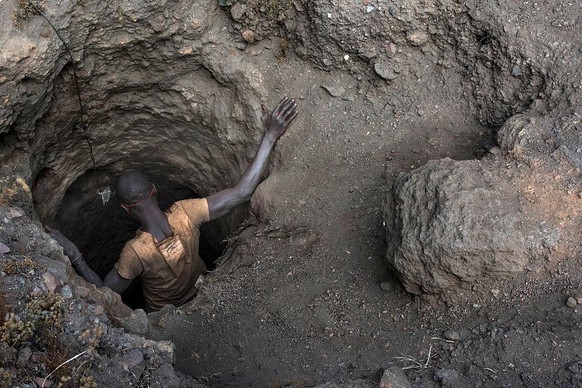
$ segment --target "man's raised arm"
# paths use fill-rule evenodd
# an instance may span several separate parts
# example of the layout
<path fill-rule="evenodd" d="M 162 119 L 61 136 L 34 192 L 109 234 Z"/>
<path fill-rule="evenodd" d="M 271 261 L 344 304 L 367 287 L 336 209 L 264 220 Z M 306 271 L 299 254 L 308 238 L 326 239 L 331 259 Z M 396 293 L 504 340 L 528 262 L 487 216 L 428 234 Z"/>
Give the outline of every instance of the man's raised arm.
<path fill-rule="evenodd" d="M 236 186 L 221 191 L 211 195 L 207 198 L 209 210 L 210 220 L 218 218 L 226 214 L 232 210 L 237 206 L 249 200 L 259 184 L 262 176 L 267 166 L 271 152 L 277 141 L 283 134 L 297 115 L 297 104 L 295 100 L 284 97 L 279 103 L 274 110 L 270 113 L 266 107 L 262 104 L 262 121 L 266 128 L 266 132 L 262 140 L 256 155 Z"/>

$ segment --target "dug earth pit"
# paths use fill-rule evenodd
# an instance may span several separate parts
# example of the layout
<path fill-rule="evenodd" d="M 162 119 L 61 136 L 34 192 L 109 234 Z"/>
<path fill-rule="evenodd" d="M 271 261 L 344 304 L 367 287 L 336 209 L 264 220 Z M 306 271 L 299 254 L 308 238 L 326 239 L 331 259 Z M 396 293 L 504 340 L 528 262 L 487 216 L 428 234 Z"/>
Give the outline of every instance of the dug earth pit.
<path fill-rule="evenodd" d="M 34 317 L 35 306 L 57 306 L 64 315 L 54 315 L 65 327 L 57 338 L 70 349 L 9 335 L 0 371 L 18 385 L 30 374 L 43 379 L 56 367 L 31 356 L 31 368 L 9 369 L 29 353 L 60 352 L 63 361 L 86 350 L 59 377 L 90 378 L 103 385 L 184 384 L 272 386 L 381 384 L 389 370 L 406 386 L 470 385 L 576 384 L 579 380 L 580 315 L 564 301 L 580 292 L 580 163 L 580 34 L 574 26 L 581 10 L 565 2 L 547 5 L 405 1 L 401 3 L 302 1 L 264 2 L 226 0 L 111 5 L 98 1 L 35 4 L 58 31 L 65 44 L 35 8 L 13 0 L 0 5 L 7 22 L 2 25 L 0 134 L 2 229 L 3 305 L 21 318 Z M 141 170 L 151 177 L 167 205 L 181 198 L 207 195 L 235 184 L 252 158 L 262 134 L 260 103 L 273 107 L 283 94 L 298 98 L 300 115 L 278 144 L 268 179 L 260 186 L 250 204 L 210 227 L 205 238 L 208 262 L 214 260 L 229 241 L 220 266 L 207 276 L 199 297 L 183 308 L 167 308 L 150 316 L 117 303 L 116 296 L 93 287 L 77 277 L 55 243 L 42 233 L 41 222 L 53 224 L 74 238 L 99 272 L 106 272 L 135 228 L 113 199 L 103 205 L 101 195 L 124 170 Z M 126 334 L 118 326 L 174 346 Z M 27 304 L 28 295 L 53 304 Z"/>

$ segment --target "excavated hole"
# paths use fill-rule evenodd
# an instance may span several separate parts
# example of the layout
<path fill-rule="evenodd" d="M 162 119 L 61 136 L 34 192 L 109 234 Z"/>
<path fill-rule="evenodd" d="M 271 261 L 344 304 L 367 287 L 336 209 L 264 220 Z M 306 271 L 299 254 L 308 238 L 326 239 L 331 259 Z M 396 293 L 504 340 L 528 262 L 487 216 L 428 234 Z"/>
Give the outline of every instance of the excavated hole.
<path fill-rule="evenodd" d="M 128 216 L 114 196 L 104 205 L 98 193 L 99 188 L 114 187 L 118 174 L 89 170 L 68 187 L 55 216 L 53 225 L 76 244 L 83 254 L 89 265 L 102 278 L 113 268 L 125 243 L 134 237 L 136 230 L 140 227 L 139 223 Z M 202 225 L 201 230 L 199 253 L 209 270 L 213 269 L 217 260 L 226 246 L 226 238 L 248 213 L 246 206 L 242 206 L 227 219 L 212 221 Z M 179 182 L 172 181 L 166 177 L 167 170 L 146 171 L 150 179 L 156 185 L 161 209 L 165 211 L 175 202 L 183 199 L 201 197 L 195 191 Z M 137 278 L 122 295 L 123 302 L 133 308 L 144 308 L 144 302 L 139 281 Z M 173 166 L 167 166 L 169 171 Z"/>

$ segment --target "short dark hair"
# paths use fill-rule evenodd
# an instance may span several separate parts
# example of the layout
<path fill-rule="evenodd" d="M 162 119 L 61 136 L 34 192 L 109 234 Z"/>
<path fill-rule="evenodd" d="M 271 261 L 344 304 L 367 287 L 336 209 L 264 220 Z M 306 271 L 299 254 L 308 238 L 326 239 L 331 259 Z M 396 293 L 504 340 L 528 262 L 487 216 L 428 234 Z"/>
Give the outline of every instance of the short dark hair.
<path fill-rule="evenodd" d="M 118 178 L 116 186 L 116 198 L 123 204 L 133 204 L 147 197 L 151 193 L 152 185 L 148 178 L 145 174 L 138 172 L 126 172 Z"/>

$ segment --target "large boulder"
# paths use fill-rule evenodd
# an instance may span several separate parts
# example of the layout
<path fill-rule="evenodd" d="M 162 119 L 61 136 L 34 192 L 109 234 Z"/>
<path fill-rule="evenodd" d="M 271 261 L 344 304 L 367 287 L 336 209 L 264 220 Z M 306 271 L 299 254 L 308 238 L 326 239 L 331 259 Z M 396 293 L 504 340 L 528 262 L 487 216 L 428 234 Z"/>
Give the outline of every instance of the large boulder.
<path fill-rule="evenodd" d="M 476 289 L 530 270 L 537 272 L 577 246 L 576 234 L 579 229 L 582 188 L 580 169 L 582 143 L 579 118 L 575 114 L 555 119 L 535 119 L 522 116 L 513 118 L 498 132 L 502 154 L 482 160 L 458 161 L 447 159 L 432 161 L 412 172 L 399 174 L 389 187 L 384 208 L 387 243 L 387 259 L 408 291 L 415 294 L 441 294 L 454 293 L 462 289 Z"/>

